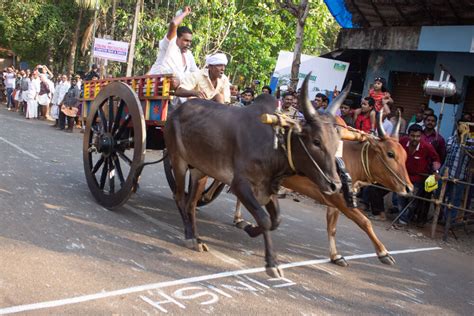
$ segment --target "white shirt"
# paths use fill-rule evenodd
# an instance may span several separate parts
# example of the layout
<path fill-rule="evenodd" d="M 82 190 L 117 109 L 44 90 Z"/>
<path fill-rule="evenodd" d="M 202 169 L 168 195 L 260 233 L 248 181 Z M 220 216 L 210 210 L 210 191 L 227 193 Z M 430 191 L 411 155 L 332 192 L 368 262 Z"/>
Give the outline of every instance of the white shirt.
<path fill-rule="evenodd" d="M 5 87 L 8 88 L 15 88 L 15 81 L 16 75 L 13 73 L 6 73 L 4 74 L 5 82 Z"/>
<path fill-rule="evenodd" d="M 40 90 L 40 79 L 38 78 L 34 79 L 29 79 L 28 86 L 28 95 L 29 99 L 36 99 L 37 96 Z"/>
<path fill-rule="evenodd" d="M 393 131 L 393 125 L 391 121 L 386 118 L 385 118 L 382 124 L 382 125 L 384 129 L 387 134 L 387 135 L 391 135 Z"/>
<path fill-rule="evenodd" d="M 49 79 L 47 79 L 47 81 L 48 87 L 50 91 L 49 95 L 51 99 L 53 94 L 53 93 L 55 89 L 55 86 L 53 81 Z"/>
<path fill-rule="evenodd" d="M 414 122 L 410 123 L 407 127 L 406 132 L 408 135 L 408 131 L 411 126 L 415 124 L 416 124 L 422 127 L 423 129 L 424 125 L 424 122 L 422 121 L 420 122 Z"/>
<path fill-rule="evenodd" d="M 175 37 L 170 41 L 166 36 L 160 41 L 159 46 L 159 52 L 157 58 L 150 71 L 149 74 L 174 74 L 181 82 L 187 74 L 194 72 L 198 70 L 192 54 L 188 49 L 184 55 L 186 63 L 184 65 L 181 51 L 177 45 L 176 41 L 177 37 Z"/>
<path fill-rule="evenodd" d="M 208 69 L 202 69 L 202 70 L 188 74 L 185 78 L 181 83 L 179 87 L 188 90 L 200 91 L 204 92 L 207 96 L 209 100 L 213 99 L 216 95 L 222 93 L 224 98 L 224 103 L 230 103 L 230 82 L 227 76 L 222 75 L 222 77 L 217 79 L 217 85 L 218 86 L 214 87 L 209 77 L 209 73 Z"/>
<path fill-rule="evenodd" d="M 54 91 L 52 102 L 53 104 L 57 105 L 61 104 L 62 101 L 65 95 L 69 89 L 70 87 L 70 82 L 68 81 L 61 81 L 60 83 L 56 85 L 56 87 Z"/>

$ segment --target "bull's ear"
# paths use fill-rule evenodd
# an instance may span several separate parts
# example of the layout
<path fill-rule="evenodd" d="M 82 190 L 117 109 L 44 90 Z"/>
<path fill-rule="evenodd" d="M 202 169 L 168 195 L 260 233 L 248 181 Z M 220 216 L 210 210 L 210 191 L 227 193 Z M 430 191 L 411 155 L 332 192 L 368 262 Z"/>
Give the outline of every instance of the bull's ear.
<path fill-rule="evenodd" d="M 328 106 L 327 112 L 332 115 L 335 116 L 338 110 L 346 98 L 351 89 L 352 81 L 351 80 L 339 95 L 331 101 L 331 102 Z"/>
<path fill-rule="evenodd" d="M 367 141 L 371 146 L 371 148 L 375 151 L 379 153 L 381 153 L 382 149 L 381 148 L 380 140 L 375 137 L 371 135 L 367 137 Z"/>
<path fill-rule="evenodd" d="M 302 86 L 299 101 L 300 108 L 302 109 L 304 117 L 307 122 L 310 122 L 314 120 L 318 115 L 317 111 L 315 109 L 311 103 L 308 97 L 308 85 L 309 79 L 311 75 L 311 71 L 305 78 Z"/>

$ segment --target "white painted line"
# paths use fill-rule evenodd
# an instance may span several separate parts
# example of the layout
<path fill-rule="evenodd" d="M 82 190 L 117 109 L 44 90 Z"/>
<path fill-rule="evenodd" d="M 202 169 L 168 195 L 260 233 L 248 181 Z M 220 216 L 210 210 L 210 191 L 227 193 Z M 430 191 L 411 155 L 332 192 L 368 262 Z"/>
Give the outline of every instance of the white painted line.
<path fill-rule="evenodd" d="M 2 137 L 0 137 L 0 140 L 10 145 L 15 148 L 19 151 L 35 159 L 39 160 L 40 158 L 37 156 L 25 150 L 13 143 L 7 140 Z"/>
<path fill-rule="evenodd" d="M 168 281 L 126 288 L 107 292 L 103 292 L 76 297 L 44 302 L 22 305 L 13 306 L 0 309 L 0 314 L 5 314 L 22 312 L 62 306 L 96 300 L 106 298 L 130 294 L 144 291 L 160 289 L 173 286 L 189 284 L 235 276 L 259 273 L 265 271 L 265 267 L 247 269 L 224 272 L 213 274 Z M 317 260 L 311 260 L 280 265 L 280 268 L 285 269 L 295 267 L 319 264 L 329 263 L 330 259 L 319 259 Z M 398 254 L 412 253 L 437 250 L 443 249 L 439 247 L 433 247 L 429 248 L 422 248 L 393 251 L 389 253 L 393 255 Z M 374 257 L 378 256 L 374 253 L 355 255 L 345 257 L 346 260 L 353 260 Z"/>

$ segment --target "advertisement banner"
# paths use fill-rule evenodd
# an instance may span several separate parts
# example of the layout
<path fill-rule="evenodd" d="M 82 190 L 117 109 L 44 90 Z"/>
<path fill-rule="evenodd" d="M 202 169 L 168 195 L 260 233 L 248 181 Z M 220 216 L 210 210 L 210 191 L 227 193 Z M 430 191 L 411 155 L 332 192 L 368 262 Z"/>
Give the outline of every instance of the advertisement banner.
<path fill-rule="evenodd" d="M 341 90 L 349 67 L 349 63 L 330 59 L 302 54 L 299 72 L 299 77 L 298 88 L 300 87 L 306 75 L 311 71 L 312 73 L 309 83 L 309 96 L 312 101 L 317 93 L 322 93 L 327 95 L 331 95 L 334 89 Z M 290 84 L 291 71 L 291 67 L 293 59 L 293 52 L 280 51 L 276 66 L 271 81 L 273 91 L 279 86 Z"/>
<path fill-rule="evenodd" d="M 127 62 L 128 50 L 129 42 L 124 42 L 109 40 L 107 39 L 95 38 L 93 49 L 93 57 L 100 58 L 114 61 L 123 62 Z"/>

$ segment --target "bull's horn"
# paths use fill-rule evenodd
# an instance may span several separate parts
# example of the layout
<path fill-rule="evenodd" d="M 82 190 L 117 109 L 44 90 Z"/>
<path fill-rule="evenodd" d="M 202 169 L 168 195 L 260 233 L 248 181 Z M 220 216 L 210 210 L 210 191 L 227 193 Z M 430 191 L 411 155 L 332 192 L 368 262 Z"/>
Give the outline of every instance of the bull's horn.
<path fill-rule="evenodd" d="M 401 111 L 399 110 L 397 110 L 397 120 L 396 124 L 394 128 L 391 136 L 396 139 L 398 140 L 399 138 L 399 132 L 401 124 Z"/>
<path fill-rule="evenodd" d="M 334 116 L 335 116 L 337 111 L 340 107 L 346 98 L 351 89 L 352 81 L 350 81 L 347 85 L 336 98 L 334 98 L 328 106 L 328 108 L 327 112 Z"/>
<path fill-rule="evenodd" d="M 302 109 L 306 122 L 307 121 L 315 120 L 314 119 L 318 114 L 308 98 L 308 84 L 311 73 L 310 71 L 306 77 L 305 77 L 301 90 L 299 101 L 300 108 Z"/>
<path fill-rule="evenodd" d="M 387 137 L 386 133 L 383 127 L 383 109 L 382 109 L 378 112 L 376 112 L 376 122 L 377 132 L 380 139 L 386 139 Z"/>

